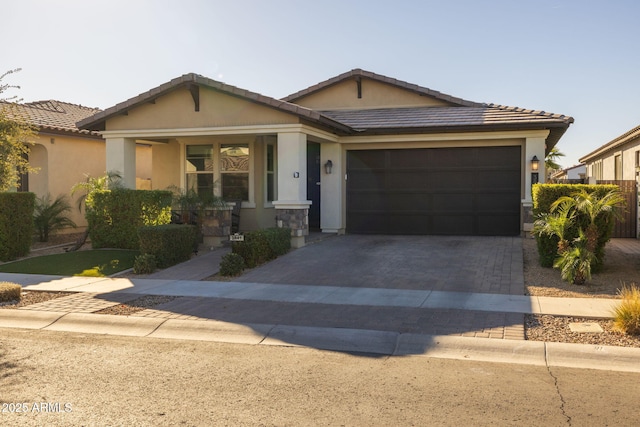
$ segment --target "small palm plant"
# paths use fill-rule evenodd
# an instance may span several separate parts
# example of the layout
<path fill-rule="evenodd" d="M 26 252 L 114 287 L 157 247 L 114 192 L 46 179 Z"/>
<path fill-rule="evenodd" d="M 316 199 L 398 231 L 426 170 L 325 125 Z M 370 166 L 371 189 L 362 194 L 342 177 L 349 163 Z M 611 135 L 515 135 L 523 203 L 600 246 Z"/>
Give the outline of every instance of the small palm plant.
<path fill-rule="evenodd" d="M 36 199 L 34 214 L 34 225 L 38 232 L 40 242 L 48 242 L 49 235 L 65 228 L 72 227 L 75 229 L 76 225 L 66 214 L 72 209 L 67 199 L 66 195 L 60 195 L 52 201 L 49 193 Z"/>
<path fill-rule="evenodd" d="M 533 233 L 539 236 L 545 235 L 557 238 L 557 258 L 554 263 L 554 268 L 560 268 L 562 279 L 577 285 L 584 285 L 591 277 L 591 270 L 601 262 L 597 253 L 599 240 L 602 234 L 601 227 L 609 227 L 616 216 L 620 216 L 619 208 L 624 206 L 625 200 L 620 191 L 612 190 L 600 197 L 585 190 L 581 190 L 570 195 L 561 197 L 551 205 L 551 213 L 540 215 L 534 224 Z M 578 237 L 570 241 L 571 236 L 578 227 Z M 607 222 L 602 224 L 603 219 Z"/>
<path fill-rule="evenodd" d="M 582 230 L 579 230 L 579 237 L 574 240 L 572 245 L 567 248 L 564 252 L 560 253 L 558 258 L 554 261 L 554 267 L 560 269 L 562 279 L 570 283 L 577 285 L 585 285 L 586 282 L 591 279 L 591 267 L 595 260 L 595 252 L 588 250 L 588 242 L 586 236 Z"/>
<path fill-rule="evenodd" d="M 558 199 L 551 207 L 552 211 L 560 206 L 564 206 L 564 209 L 574 210 L 588 218 L 588 224 L 585 230 L 585 236 L 588 250 L 595 252 L 598 242 L 600 231 L 596 221 L 602 214 L 613 213 L 611 220 L 622 215 L 620 210 L 615 208 L 624 206 L 625 202 L 625 198 L 619 191 L 611 190 L 601 197 L 583 190 L 568 196 L 564 196 Z"/>

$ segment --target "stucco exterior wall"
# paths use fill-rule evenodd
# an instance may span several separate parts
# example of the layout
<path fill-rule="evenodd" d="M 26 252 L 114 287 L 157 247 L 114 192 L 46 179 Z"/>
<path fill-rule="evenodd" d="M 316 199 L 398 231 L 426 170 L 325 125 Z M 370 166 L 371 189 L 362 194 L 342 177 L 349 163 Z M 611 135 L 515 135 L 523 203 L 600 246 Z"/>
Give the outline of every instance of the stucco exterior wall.
<path fill-rule="evenodd" d="M 296 100 L 295 103 L 312 109 L 322 110 L 345 109 L 390 108 L 390 107 L 447 106 L 452 105 L 441 100 L 421 95 L 380 82 L 364 78 L 361 81 L 361 97 L 359 99 L 356 80 L 344 81 Z"/>
<path fill-rule="evenodd" d="M 620 154 L 622 161 L 622 180 L 636 180 L 636 152 L 640 152 L 640 138 L 634 138 L 629 141 L 617 147 L 605 151 L 600 154 L 593 156 L 586 160 L 587 168 L 587 176 L 607 180 L 615 180 L 615 157 Z M 596 171 L 597 165 L 602 163 L 602 177 L 598 177 Z"/>
<path fill-rule="evenodd" d="M 41 169 L 40 173 L 29 173 L 29 190 L 35 193 L 38 198 L 50 193 L 52 199 L 61 194 L 67 195 L 72 208 L 68 215 L 77 225 L 83 227 L 87 225 L 84 216 L 77 208 L 77 195 L 71 196 L 71 189 L 73 185 L 86 180 L 85 173 L 95 177 L 105 174 L 105 150 L 104 141 L 100 139 L 91 139 L 71 136 L 40 133 L 36 140 L 36 146 L 32 148 L 30 159 L 32 165 Z"/>
<path fill-rule="evenodd" d="M 243 126 L 261 124 L 285 124 L 298 123 L 297 117 L 268 107 L 253 103 L 206 88 L 200 88 L 200 111 L 195 111 L 194 101 L 188 89 L 178 89 L 156 99 L 154 103 L 143 104 L 129 111 L 127 115 L 117 116 L 109 119 L 106 124 L 107 130 L 162 129 L 211 127 L 218 126 Z"/>

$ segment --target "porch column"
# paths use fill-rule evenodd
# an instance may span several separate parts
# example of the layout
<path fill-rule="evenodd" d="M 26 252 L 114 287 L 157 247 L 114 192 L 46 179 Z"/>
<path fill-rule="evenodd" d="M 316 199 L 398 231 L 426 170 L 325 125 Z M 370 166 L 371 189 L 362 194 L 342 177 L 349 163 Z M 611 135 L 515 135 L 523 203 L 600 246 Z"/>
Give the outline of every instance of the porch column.
<path fill-rule="evenodd" d="M 342 148 L 340 144 L 336 143 L 322 143 L 321 148 L 321 228 L 324 233 L 331 233 L 344 234 L 345 228 L 343 217 L 343 209 L 345 197 L 345 169 L 343 169 L 343 163 Z M 332 164 L 332 169 L 331 174 L 326 174 L 325 165 L 329 160 Z"/>
<path fill-rule="evenodd" d="M 121 181 L 125 188 L 136 189 L 136 147 L 135 140 L 131 138 L 106 138 L 106 172 L 118 172 L 121 176 Z"/>
<path fill-rule="evenodd" d="M 305 134 L 297 132 L 278 133 L 277 153 L 278 175 L 278 200 L 273 202 L 276 212 L 276 223 L 278 228 L 291 228 L 291 241 L 292 247 L 304 247 L 305 237 L 309 233 L 308 212 L 311 201 L 307 200 L 306 188 L 307 178 L 307 139 Z"/>
<path fill-rule="evenodd" d="M 540 136 L 526 138 L 524 163 L 523 167 L 525 184 L 524 193 L 525 197 L 522 201 L 522 230 L 527 232 L 532 230 L 534 220 L 533 215 L 532 186 L 533 182 L 532 180 L 533 174 L 538 174 L 538 183 L 544 183 L 546 180 L 545 162 L 546 134 L 544 137 Z M 538 160 L 538 170 L 533 172 L 531 161 L 535 155 Z"/>

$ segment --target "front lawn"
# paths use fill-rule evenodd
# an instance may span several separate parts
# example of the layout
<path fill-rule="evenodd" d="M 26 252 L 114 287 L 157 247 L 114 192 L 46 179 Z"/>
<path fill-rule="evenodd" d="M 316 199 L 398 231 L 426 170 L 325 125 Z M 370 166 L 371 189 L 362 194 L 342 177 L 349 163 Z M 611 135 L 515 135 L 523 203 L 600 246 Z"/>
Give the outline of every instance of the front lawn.
<path fill-rule="evenodd" d="M 133 267 L 134 259 L 140 252 L 131 250 L 110 250 L 88 250 L 35 257 L 0 265 L 0 272 L 10 273 L 39 274 L 70 276 L 101 277 L 110 275 Z"/>

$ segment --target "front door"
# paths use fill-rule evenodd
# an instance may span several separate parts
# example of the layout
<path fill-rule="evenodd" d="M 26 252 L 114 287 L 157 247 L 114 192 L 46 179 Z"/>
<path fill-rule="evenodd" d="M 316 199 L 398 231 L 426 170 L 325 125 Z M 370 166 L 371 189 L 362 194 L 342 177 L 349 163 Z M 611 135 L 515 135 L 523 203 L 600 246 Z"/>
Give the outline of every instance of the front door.
<path fill-rule="evenodd" d="M 313 202 L 309 208 L 309 230 L 320 230 L 320 148 L 320 144 L 311 142 L 307 142 L 307 199 Z"/>

